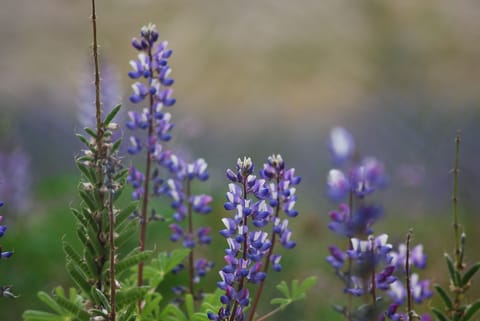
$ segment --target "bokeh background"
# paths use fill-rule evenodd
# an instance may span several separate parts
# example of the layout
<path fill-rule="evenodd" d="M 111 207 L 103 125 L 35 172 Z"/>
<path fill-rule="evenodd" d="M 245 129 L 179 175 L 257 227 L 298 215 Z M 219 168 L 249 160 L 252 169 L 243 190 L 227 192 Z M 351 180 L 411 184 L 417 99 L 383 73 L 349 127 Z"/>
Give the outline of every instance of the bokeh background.
<path fill-rule="evenodd" d="M 431 263 L 428 271 L 435 282 L 446 283 L 441 254 L 452 249 L 450 171 L 453 161 L 453 138 L 458 128 L 462 130 L 460 198 L 462 220 L 469 236 L 469 261 L 480 259 L 478 248 L 479 216 L 478 195 L 480 176 L 479 130 L 480 115 L 480 2 L 473 0 L 447 1 L 314 0 L 206 1 L 100 0 L 98 4 L 99 34 L 103 79 L 110 84 L 104 96 L 106 106 L 121 102 L 129 110 L 130 81 L 126 75 L 134 52 L 129 41 L 147 21 L 157 24 L 162 39 L 168 39 L 174 54 L 171 60 L 177 104 L 172 111 L 175 124 L 172 146 L 196 157 L 204 157 L 210 165 L 211 179 L 206 189 L 214 195 L 216 208 L 208 222 L 219 229 L 226 180 L 223 175 L 225 168 L 234 166 L 237 157 L 250 154 L 259 165 L 272 153 L 279 153 L 305 178 L 298 192 L 301 216 L 291 223 L 299 245 L 285 257 L 285 277 L 319 276 L 319 283 L 306 301 L 288 309 L 275 320 L 341 320 L 331 310 L 330 305 L 342 297 L 340 286 L 324 259 L 329 243 L 339 241 L 327 229 L 329 209 L 335 207 L 325 198 L 325 176 L 331 165 L 326 144 L 329 130 L 340 124 L 352 132 L 362 153 L 375 156 L 383 161 L 389 175 L 389 186 L 375 197 L 385 206 L 386 215 L 375 230 L 389 233 L 394 242 L 401 241 L 409 228 L 414 226 L 416 242 L 424 243 Z M 13 248 L 17 254 L 9 260 L 0 262 L 1 282 L 14 284 L 21 297 L 14 301 L 0 300 L 1 320 L 20 320 L 23 309 L 42 307 L 34 295 L 38 290 L 49 291 L 55 285 L 70 285 L 63 266 L 61 238 L 74 239 L 75 226 L 68 207 L 79 203 L 74 192 L 79 178 L 72 158 L 81 150 L 74 134 L 81 129 L 92 106 L 89 1 L 46 0 L 36 3 L 26 0 L 1 0 L 0 18 L 0 198 L 7 203 L 1 210 L 9 229 L 1 241 L 5 249 Z M 166 228 L 160 224 L 151 227 L 152 243 L 166 243 Z M 219 266 L 224 239 L 217 237 L 211 252 Z M 218 277 L 211 272 L 211 285 Z M 264 302 L 263 311 L 268 311 L 268 302 Z"/>

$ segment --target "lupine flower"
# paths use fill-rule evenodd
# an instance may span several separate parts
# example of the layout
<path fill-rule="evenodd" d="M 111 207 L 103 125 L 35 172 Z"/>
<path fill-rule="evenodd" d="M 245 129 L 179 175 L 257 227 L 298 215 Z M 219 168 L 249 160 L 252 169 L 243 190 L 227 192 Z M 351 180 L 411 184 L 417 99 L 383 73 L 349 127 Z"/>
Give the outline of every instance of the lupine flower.
<path fill-rule="evenodd" d="M 351 165 L 344 171 L 337 168 L 330 170 L 327 176 L 327 194 L 333 201 L 340 201 L 346 197 L 351 193 L 357 197 L 362 198 L 380 188 L 384 187 L 387 181 L 383 165 L 373 157 L 368 157 L 359 160 L 353 159 L 354 153 L 354 142 L 350 133 L 341 127 L 337 127 L 331 130 L 330 136 L 329 147 L 335 165 L 344 165 L 348 160 Z"/>
<path fill-rule="evenodd" d="M 210 204 L 212 200 L 211 196 L 205 194 L 193 195 L 191 189 L 191 184 L 193 180 L 204 181 L 208 179 L 207 164 L 203 159 L 198 159 L 191 163 L 187 163 L 177 155 L 171 153 L 163 158 L 160 164 L 167 169 L 173 177 L 166 180 L 165 184 L 159 183 L 154 193 L 167 195 L 171 200 L 170 205 L 174 211 L 173 218 L 176 222 L 169 225 L 171 232 L 170 240 L 174 242 L 182 242 L 183 247 L 192 249 L 191 255 L 193 256 L 193 249 L 199 245 L 207 245 L 211 243 L 210 227 L 200 227 L 195 230 L 190 216 L 194 213 L 205 215 L 211 212 Z M 193 275 L 191 275 L 194 283 L 198 283 L 203 276 L 213 267 L 213 263 L 203 258 L 197 258 L 193 266 Z M 183 264 L 175 269 L 176 274 L 184 268 Z M 188 227 L 182 224 L 188 218 Z M 174 292 L 179 292 L 177 287 Z M 192 293 L 193 294 L 198 297 L 198 294 Z"/>
<path fill-rule="evenodd" d="M 16 298 L 17 296 L 13 293 L 11 291 L 12 287 L 10 286 L 0 286 L 0 296 L 12 298 Z M 3 251 L 2 247 L 0 245 L 0 261 L 3 259 L 7 259 L 13 255 L 13 251 Z M 7 225 L 0 225 L 0 238 L 4 235 L 7 229 Z M 0 201 L 0 207 L 4 206 L 4 202 Z M 2 221 L 4 216 L 0 216 L 0 224 Z"/>
<path fill-rule="evenodd" d="M 231 181 L 224 206 L 227 211 L 233 211 L 233 218 L 228 217 L 221 219 L 226 228 L 220 231 L 221 235 L 226 238 L 228 247 L 225 251 L 225 265 L 220 272 L 221 280 L 217 286 L 226 292 L 221 298 L 222 307 L 217 313 L 209 312 L 207 317 L 211 320 L 226 320 L 232 318 L 238 321 L 245 320 L 244 308 L 249 304 L 249 291 L 245 283 L 256 284 L 264 281 L 267 275 L 267 268 L 270 263 L 273 271 L 281 271 L 281 256 L 272 252 L 276 241 L 282 244 L 284 248 L 291 249 L 297 244 L 291 240 L 292 233 L 288 225 L 288 218 L 298 216 L 295 206 L 297 198 L 295 192 L 301 178 L 295 175 L 295 170 L 286 168 L 285 163 L 280 155 L 274 155 L 269 157 L 267 162 L 259 172 L 259 179 L 254 173 L 254 165 L 250 158 L 246 157 L 237 161 L 236 172 L 230 169 L 226 170 L 226 178 Z M 271 223 L 271 233 L 264 231 Z M 286 218 L 279 217 L 282 212 Z"/>
<path fill-rule="evenodd" d="M 10 251 L 3 251 L 0 246 L 0 259 L 8 258 L 12 256 L 14 252 Z M 0 237 L 2 237 L 5 233 L 7 229 L 7 226 L 5 225 L 0 225 Z M 1 208 L 4 204 L 4 202 L 0 201 L 0 206 Z M 0 224 L 3 219 L 3 216 L 0 216 Z"/>
<path fill-rule="evenodd" d="M 173 51 L 167 48 L 167 41 L 157 43 L 159 36 L 155 26 L 151 24 L 141 29 L 141 39 L 132 39 L 132 46 L 139 52 L 136 60 L 129 61 L 133 69 L 128 73 L 129 77 L 137 81 L 132 85 L 133 92 L 129 100 L 135 104 L 141 103 L 148 97 L 150 103 L 148 108 L 138 111 L 133 110 L 128 112 L 129 120 L 126 125 L 131 131 L 147 131 L 146 138 L 142 139 L 139 135 L 130 136 L 130 146 L 127 153 L 134 155 L 146 150 L 149 159 L 159 162 L 163 161 L 171 152 L 163 150 L 162 143 L 171 139 L 170 131 L 173 127 L 170 113 L 164 111 L 164 107 L 169 107 L 175 104 L 175 99 L 171 97 L 173 91 L 170 87 L 173 83 L 173 79 L 167 77 L 171 70 L 168 60 Z M 142 198 L 144 192 L 140 187 L 144 180 L 140 171 L 132 166 L 130 170 L 129 182 L 133 185 L 135 191 L 133 195 L 134 199 Z M 154 184 L 158 187 L 158 174 L 153 176 Z"/>
<path fill-rule="evenodd" d="M 362 235 L 369 235 L 373 233 L 371 226 L 381 217 L 382 213 L 380 206 L 374 205 L 359 205 L 354 214 L 350 214 L 350 210 L 347 204 L 339 204 L 339 210 L 330 212 L 329 215 L 332 221 L 328 226 L 330 230 L 341 236 L 352 237 Z"/>
<path fill-rule="evenodd" d="M 411 248 L 409 264 L 414 266 L 420 269 L 424 269 L 426 267 L 426 263 L 427 257 L 425 253 L 424 255 L 423 249 L 423 245 L 418 243 L 412 250 Z M 391 256 L 392 254 L 392 264 L 396 265 L 398 268 L 405 269 L 406 259 L 406 253 L 407 249 L 406 244 L 402 243 L 398 245 L 398 251 L 392 251 Z"/>

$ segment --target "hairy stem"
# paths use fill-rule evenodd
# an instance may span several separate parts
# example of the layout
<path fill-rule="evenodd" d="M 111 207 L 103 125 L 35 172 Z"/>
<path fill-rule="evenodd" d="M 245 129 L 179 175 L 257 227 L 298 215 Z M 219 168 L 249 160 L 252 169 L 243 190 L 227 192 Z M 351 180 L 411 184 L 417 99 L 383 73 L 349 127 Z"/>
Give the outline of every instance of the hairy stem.
<path fill-rule="evenodd" d="M 106 150 L 104 144 L 104 125 L 101 118 L 102 114 L 100 92 L 100 79 L 98 51 L 97 28 L 97 23 L 95 0 L 91 0 L 91 6 L 92 13 L 91 15 L 93 40 L 92 46 L 94 62 L 94 75 L 95 97 L 96 121 L 96 149 L 94 155 L 97 179 L 96 188 L 101 206 L 95 215 L 98 226 L 98 230 L 97 237 L 104 250 L 105 248 L 105 242 L 101 236 L 101 231 L 103 230 L 101 217 L 104 207 L 104 176 L 102 168 L 102 163 L 106 156 Z M 96 264 L 98 273 L 97 275 L 96 286 L 99 290 L 102 290 L 102 268 L 106 261 L 106 255 L 104 252 L 101 257 L 97 258 Z"/>
<path fill-rule="evenodd" d="M 110 191 L 109 196 L 109 209 L 108 207 L 109 215 L 109 228 L 110 262 L 110 307 L 111 305 L 110 320 L 112 321 L 116 321 L 116 307 L 115 309 L 116 301 L 115 303 L 116 297 L 116 292 L 115 269 L 115 259 L 116 255 L 115 240 L 115 234 L 114 230 L 115 224 L 115 218 L 113 206 L 113 191 Z"/>
<path fill-rule="evenodd" d="M 249 316 L 248 321 L 252 321 L 254 317 L 255 312 L 261 296 L 265 282 L 265 278 L 262 282 L 261 280 L 258 290 L 257 290 Z M 263 273 L 267 273 L 274 248 L 276 240 L 276 233 L 274 233 L 272 228 L 271 246 L 267 255 L 263 269 Z M 281 178 L 277 177 L 277 205 L 275 209 L 275 218 L 273 221 L 275 225 L 275 219 L 279 217 L 279 212 L 281 207 L 280 200 L 280 191 L 279 187 L 280 179 Z"/>
<path fill-rule="evenodd" d="M 458 130 L 455 140 L 455 158 L 454 167 L 452 171 L 453 173 L 453 193 L 452 197 L 453 207 L 453 217 L 454 221 L 453 224 L 455 239 L 455 265 L 458 270 L 462 270 L 462 266 L 460 248 L 460 237 L 459 232 L 460 234 L 459 228 L 460 226 L 458 222 L 458 211 L 457 207 L 458 203 L 458 185 L 459 163 L 459 154 L 461 138 L 461 134 Z"/>
<path fill-rule="evenodd" d="M 147 143 L 147 154 L 145 170 L 144 192 L 142 202 L 140 217 L 140 231 L 139 240 L 140 252 L 145 251 L 145 246 L 147 230 L 147 215 L 149 199 L 150 189 L 151 163 L 151 156 L 150 147 Z M 154 121 L 153 100 L 153 96 L 150 92 L 149 97 L 149 108 L 148 131 L 148 142 L 154 133 Z M 143 285 L 143 269 L 144 265 L 143 261 L 138 264 L 137 284 L 139 287 Z M 150 47 L 148 50 L 149 61 L 152 62 L 152 50 Z M 153 71 L 150 63 L 150 75 L 153 75 Z M 142 311 L 141 301 L 139 301 L 139 310 Z"/>

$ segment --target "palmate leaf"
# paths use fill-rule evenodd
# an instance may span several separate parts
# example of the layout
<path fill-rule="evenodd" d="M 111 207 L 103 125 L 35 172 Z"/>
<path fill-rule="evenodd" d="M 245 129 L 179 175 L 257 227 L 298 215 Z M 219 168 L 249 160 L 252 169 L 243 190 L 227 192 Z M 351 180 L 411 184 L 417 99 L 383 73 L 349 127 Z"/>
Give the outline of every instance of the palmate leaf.
<path fill-rule="evenodd" d="M 149 264 L 144 266 L 144 275 L 145 279 L 149 280 L 150 285 L 155 288 L 163 281 L 165 275 L 170 272 L 188 256 L 190 252 L 190 249 L 177 249 L 169 253 L 163 252 L 159 254 L 157 258 L 153 259 Z"/>
<path fill-rule="evenodd" d="M 317 277 L 311 276 L 302 281 L 300 284 L 298 280 L 292 280 L 290 290 L 285 281 L 283 281 L 277 285 L 277 289 L 285 296 L 282 298 L 275 298 L 271 300 L 271 304 L 276 305 L 280 305 L 280 309 L 284 308 L 288 305 L 296 301 L 303 300 L 306 296 L 306 292 L 317 283 Z"/>
<path fill-rule="evenodd" d="M 96 174 L 93 169 L 85 165 L 83 162 L 77 161 L 76 164 L 77 167 L 89 182 L 93 184 L 96 182 Z"/>
<path fill-rule="evenodd" d="M 449 320 L 445 314 L 439 310 L 435 308 L 432 308 L 431 310 L 432 312 L 436 317 L 439 321 L 449 321 Z"/>
<path fill-rule="evenodd" d="M 77 318 L 82 321 L 89 321 L 90 317 L 89 313 L 86 311 L 81 307 L 65 298 L 66 297 L 56 296 L 54 299 L 64 310 L 70 312 L 72 316 L 76 317 Z"/>

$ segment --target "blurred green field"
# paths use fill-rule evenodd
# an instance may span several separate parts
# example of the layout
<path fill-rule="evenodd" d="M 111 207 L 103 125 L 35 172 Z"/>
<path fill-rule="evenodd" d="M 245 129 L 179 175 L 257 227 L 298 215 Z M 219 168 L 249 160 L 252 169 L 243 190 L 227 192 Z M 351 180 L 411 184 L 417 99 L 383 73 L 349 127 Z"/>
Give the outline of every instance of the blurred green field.
<path fill-rule="evenodd" d="M 2 259 L 0 270 L 3 283 L 14 285 L 15 292 L 21 296 L 14 300 L 0 299 L 0 308 L 2 319 L 12 321 L 21 320 L 21 314 L 26 309 L 39 308 L 44 309 L 43 304 L 35 297 L 38 291 L 51 291 L 57 284 L 66 287 L 71 285 L 64 268 L 64 259 L 61 246 L 62 239 L 75 243 L 75 223 L 68 207 L 79 204 L 74 191 L 79 177 L 73 175 L 44 180 L 36 186 L 35 205 L 30 213 L 13 218 L 3 211 L 9 228 L 7 234 L 1 239 L 3 248 L 14 249 L 15 255 L 7 261 Z M 321 197 L 317 200 L 305 199 L 299 194 L 299 217 L 291 221 L 294 238 L 298 243 L 297 248 L 284 254 L 284 271 L 280 274 L 270 274 L 264 298 L 271 298 L 275 293 L 274 285 L 282 279 L 302 278 L 312 275 L 318 276 L 318 283 L 305 301 L 294 304 L 270 320 L 325 320 L 332 321 L 343 319 L 332 310 L 331 305 L 343 299 L 339 282 L 333 277 L 333 273 L 324 258 L 327 254 L 327 245 L 333 242 L 343 242 L 330 233 L 327 227 L 328 217 L 326 212 L 317 212 L 315 203 L 320 202 L 329 207 Z M 374 229 L 378 232 L 389 233 L 391 242 L 401 242 L 410 227 L 414 227 L 414 242 L 423 243 L 428 257 L 428 269 L 420 273 L 423 277 L 427 276 L 435 283 L 446 285 L 443 251 L 451 251 L 453 234 L 448 208 L 440 213 L 427 213 L 421 216 L 413 216 L 403 212 L 402 208 L 391 209 L 386 203 L 387 215 Z M 475 244 L 478 240 L 478 218 L 471 213 L 461 213 L 461 219 L 468 235 L 467 252 L 468 261 L 479 260 L 480 256 Z M 169 232 L 166 223 L 156 222 L 149 225 L 149 246 L 159 249 L 173 249 L 174 245 L 168 240 Z M 223 191 L 215 191 L 214 211 L 204 219 L 204 223 L 211 225 L 214 231 L 221 228 L 220 218 L 227 214 L 223 208 Z M 205 254 L 216 262 L 216 268 L 221 268 L 223 259 L 224 238 L 213 231 L 214 241 Z M 218 275 L 213 270 L 201 284 L 206 291 L 214 290 Z M 164 283 L 167 288 L 183 278 L 172 276 Z M 264 300 L 260 308 L 265 313 L 269 311 L 268 300 Z M 163 204 L 159 204 L 160 212 L 168 214 L 168 208 Z M 471 294 L 476 295 L 480 294 L 480 288 L 476 287 Z M 133 237 L 131 246 L 135 246 L 136 239 Z M 430 304 L 437 304 L 435 296 Z"/>

